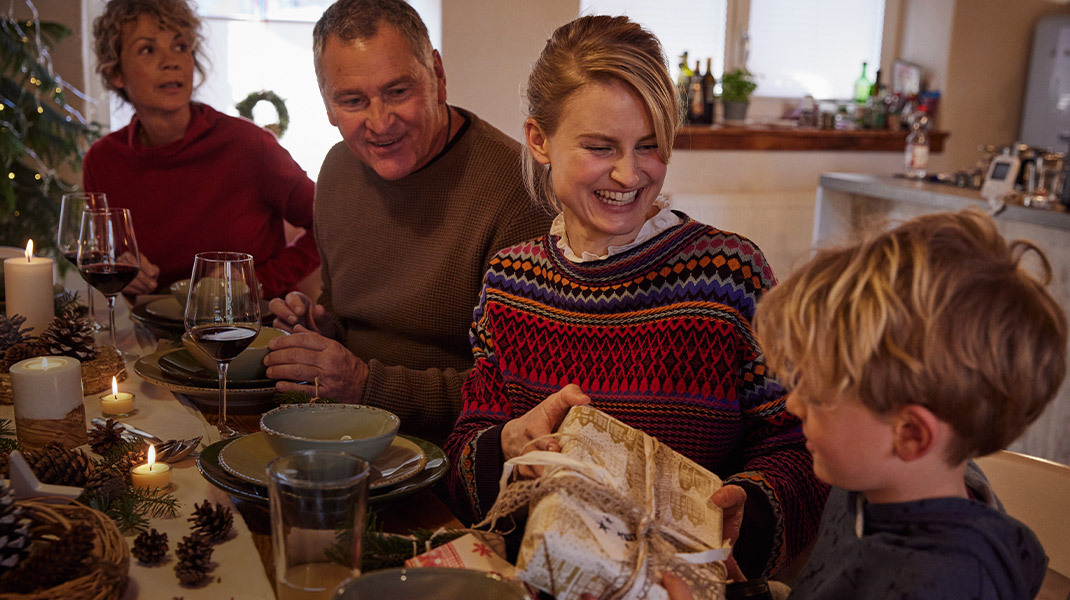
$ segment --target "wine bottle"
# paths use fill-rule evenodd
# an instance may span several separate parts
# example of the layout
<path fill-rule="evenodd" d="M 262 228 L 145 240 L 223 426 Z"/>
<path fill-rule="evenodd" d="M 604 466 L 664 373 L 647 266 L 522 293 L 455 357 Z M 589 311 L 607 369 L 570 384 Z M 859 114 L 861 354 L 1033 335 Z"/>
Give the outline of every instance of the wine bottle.
<path fill-rule="evenodd" d="M 911 116 L 910 125 L 910 134 L 906 137 L 905 158 L 906 177 L 912 179 L 924 179 L 927 174 L 926 167 L 929 156 L 930 146 L 929 131 L 932 125 L 930 117 L 922 111 L 918 111 Z"/>
<path fill-rule="evenodd" d="M 856 103 L 861 104 L 865 103 L 871 94 L 873 83 L 868 78 L 866 74 L 867 66 L 867 62 L 862 62 L 862 72 L 860 76 L 855 82 L 854 99 Z"/>
<path fill-rule="evenodd" d="M 705 100 L 705 95 L 701 70 L 700 61 L 696 59 L 696 65 L 690 80 L 687 98 L 687 116 L 688 122 L 695 124 L 708 124 Z"/>
<path fill-rule="evenodd" d="M 687 63 L 688 59 L 688 51 L 685 50 L 680 56 L 679 71 L 677 82 L 677 86 L 680 103 L 685 109 L 685 114 L 690 112 L 688 108 L 689 104 L 688 99 L 691 77 L 693 73 Z M 686 120 L 690 123 L 690 117 Z"/>
<path fill-rule="evenodd" d="M 711 124 L 715 122 L 716 90 L 715 91 L 716 80 L 712 73 L 712 59 L 707 57 L 706 64 L 706 72 L 703 76 L 703 83 L 705 110 L 705 122 Z"/>

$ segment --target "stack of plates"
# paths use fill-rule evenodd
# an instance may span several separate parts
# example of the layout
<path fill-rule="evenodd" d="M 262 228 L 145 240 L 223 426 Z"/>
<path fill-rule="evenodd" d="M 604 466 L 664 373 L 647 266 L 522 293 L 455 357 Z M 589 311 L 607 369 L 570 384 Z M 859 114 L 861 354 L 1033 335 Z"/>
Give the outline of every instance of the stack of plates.
<path fill-rule="evenodd" d="M 150 327 L 168 333 L 181 333 L 185 331 L 184 320 L 184 307 L 171 295 L 133 307 L 131 311 L 132 317 Z"/>
<path fill-rule="evenodd" d="M 185 348 L 162 351 L 139 358 L 134 365 L 135 372 L 145 380 L 174 392 L 185 394 L 198 404 L 214 410 L 218 400 L 218 373 L 206 368 L 193 358 Z M 274 406 L 272 399 L 275 394 L 275 381 L 271 379 L 233 379 L 228 376 L 227 389 L 227 407 L 241 412 L 256 411 Z"/>
<path fill-rule="evenodd" d="M 216 442 L 202 451 L 197 460 L 199 470 L 210 483 L 239 499 L 260 503 L 268 503 L 266 468 L 277 455 L 268 444 L 265 433 L 259 432 Z M 369 484 L 369 502 L 373 504 L 408 495 L 431 485 L 440 479 L 448 469 L 448 461 L 442 449 L 430 442 L 412 436 L 398 435 L 387 450 L 372 462 L 373 477 Z"/>

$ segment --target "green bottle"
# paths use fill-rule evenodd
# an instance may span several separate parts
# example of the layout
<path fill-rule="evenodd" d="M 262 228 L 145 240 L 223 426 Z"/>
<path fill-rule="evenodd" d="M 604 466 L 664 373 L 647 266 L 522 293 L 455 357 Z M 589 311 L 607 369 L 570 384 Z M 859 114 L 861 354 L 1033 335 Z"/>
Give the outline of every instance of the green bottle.
<path fill-rule="evenodd" d="M 854 94 L 854 100 L 856 103 L 863 104 L 868 100 L 872 92 L 873 82 L 866 76 L 867 62 L 862 62 L 862 72 L 859 78 L 855 81 Z"/>

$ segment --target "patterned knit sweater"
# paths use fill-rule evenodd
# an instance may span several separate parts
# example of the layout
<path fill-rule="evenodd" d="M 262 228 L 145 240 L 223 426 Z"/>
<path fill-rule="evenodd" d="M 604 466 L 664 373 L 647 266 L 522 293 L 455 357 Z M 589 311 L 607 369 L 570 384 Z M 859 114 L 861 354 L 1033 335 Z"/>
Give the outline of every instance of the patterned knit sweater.
<path fill-rule="evenodd" d="M 591 405 L 651 435 L 749 493 L 741 537 L 764 573 L 801 552 L 814 539 L 827 488 L 815 479 L 798 421 L 785 410 L 782 387 L 769 376 L 750 326 L 758 296 L 776 282 L 760 250 L 748 239 L 698 223 L 681 214 L 685 221 L 637 247 L 601 261 L 573 263 L 564 258 L 551 235 L 501 251 L 491 262 L 474 318 L 472 338 L 476 363 L 463 388 L 463 411 L 445 447 L 455 467 L 450 486 L 457 504 L 470 506 L 476 519 L 488 510 L 496 496 L 503 463 L 500 436 L 503 423 L 522 414 L 568 383 L 576 383 L 593 400 Z"/>

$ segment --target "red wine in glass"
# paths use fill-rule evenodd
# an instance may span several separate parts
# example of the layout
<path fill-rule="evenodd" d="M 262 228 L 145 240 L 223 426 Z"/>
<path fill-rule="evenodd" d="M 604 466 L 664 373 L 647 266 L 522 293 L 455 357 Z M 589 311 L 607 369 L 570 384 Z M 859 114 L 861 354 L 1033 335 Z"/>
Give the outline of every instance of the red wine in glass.
<path fill-rule="evenodd" d="M 124 361 L 137 358 L 120 350 L 116 344 L 115 317 L 115 296 L 136 277 L 140 269 L 140 259 L 129 210 L 116 208 L 92 209 L 87 207 L 82 213 L 77 248 L 78 252 L 76 260 L 80 275 L 93 287 L 105 295 L 108 303 L 110 331 L 112 346 Z"/>
<path fill-rule="evenodd" d="M 56 234 L 56 245 L 65 258 L 77 269 L 78 243 L 83 210 L 102 209 L 108 207 L 105 193 L 89 192 L 72 192 L 62 194 Z M 89 320 L 95 331 L 105 327 L 95 320 L 94 299 L 92 288 L 87 281 L 86 302 Z M 100 262 L 97 260 L 89 262 Z"/>
<path fill-rule="evenodd" d="M 78 269 L 83 279 L 106 296 L 117 294 L 136 277 L 140 267 L 122 264 L 96 263 L 93 264 L 84 264 Z"/>
<path fill-rule="evenodd" d="M 215 360 L 231 360 L 239 355 L 244 349 L 248 347 L 258 334 L 257 330 L 245 327 L 226 325 L 205 325 L 196 327 L 190 330 L 190 334 L 197 345 Z"/>
<path fill-rule="evenodd" d="M 219 396 L 219 415 L 216 424 L 222 438 L 229 438 L 238 434 L 227 424 L 227 399 L 226 374 L 230 362 L 253 341 L 260 329 L 260 309 L 259 288 L 256 278 L 253 257 L 249 254 L 230 252 L 206 252 L 195 255 L 184 317 L 186 330 L 198 347 L 215 359 L 218 366 Z"/>

